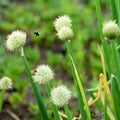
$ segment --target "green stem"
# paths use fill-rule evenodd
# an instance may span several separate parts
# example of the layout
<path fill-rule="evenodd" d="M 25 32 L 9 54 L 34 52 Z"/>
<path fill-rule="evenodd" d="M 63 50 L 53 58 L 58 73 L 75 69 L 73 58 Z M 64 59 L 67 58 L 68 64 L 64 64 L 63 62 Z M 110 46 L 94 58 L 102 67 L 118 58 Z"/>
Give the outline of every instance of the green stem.
<path fill-rule="evenodd" d="M 54 114 L 55 118 L 55 120 L 60 120 L 60 119 L 57 106 L 52 103 L 51 102 L 52 108 L 52 110 Z M 50 98 L 50 93 L 51 89 L 49 83 L 47 83 L 46 86 L 47 92 Z"/>
<path fill-rule="evenodd" d="M 75 62 L 72 51 L 70 43 L 70 40 L 69 40 L 67 41 L 66 42 L 66 43 L 69 55 L 72 65 L 73 69 L 73 73 L 75 77 L 76 82 L 79 87 L 79 91 L 81 92 L 81 96 L 79 97 L 83 97 L 82 98 L 85 108 L 88 120 L 91 120 L 91 116 L 88 104 L 85 94 L 81 81 L 81 79 L 78 73 L 78 71 L 76 67 Z"/>
<path fill-rule="evenodd" d="M 72 115 L 69 109 L 67 104 L 64 104 L 64 106 L 65 112 L 67 116 L 67 120 L 72 120 Z"/>
<path fill-rule="evenodd" d="M 40 110 L 43 118 L 45 120 L 49 120 L 49 119 L 45 106 L 41 96 L 39 92 L 39 90 L 36 84 L 35 83 L 33 78 L 31 72 L 28 62 L 24 53 L 23 48 L 21 48 L 21 56 L 23 60 L 26 70 L 27 73 L 32 87 L 34 92 L 34 94 L 35 96 Z"/>
<path fill-rule="evenodd" d="M 120 11 L 119 13 L 120 9 L 120 0 L 111 0 L 112 13 L 113 19 L 114 20 L 118 23 L 116 24 L 119 24 L 120 26 Z M 120 35 L 116 41 L 119 46 L 120 43 Z M 119 52 L 120 54 L 120 49 Z"/>
<path fill-rule="evenodd" d="M 0 104 L 0 114 L 1 114 L 3 103 L 4 99 L 5 89 L 2 89 L 1 97 Z"/>
<path fill-rule="evenodd" d="M 117 82 L 120 90 L 120 70 L 119 57 L 120 59 L 118 51 L 116 49 L 115 41 L 112 41 L 112 47 L 113 55 L 114 59 L 112 60 L 114 60 L 115 68 L 118 80 L 117 78 Z"/>
<path fill-rule="evenodd" d="M 75 87 L 77 92 L 78 100 L 79 105 L 80 109 L 81 116 L 83 120 L 86 120 L 87 119 L 86 112 L 85 112 L 83 99 L 82 99 L 80 90 L 76 80 L 76 77 L 74 73 L 74 68 L 72 67 L 72 63 L 70 60 L 71 64 L 71 67 L 73 75 Z M 69 47 L 66 41 L 66 44 L 68 52 L 69 53 L 73 54 L 72 53 L 71 47 Z M 72 54 L 72 56 L 73 56 L 73 55 Z"/>
<path fill-rule="evenodd" d="M 120 0 L 115 0 L 116 4 L 116 10 L 117 12 L 113 14 L 117 14 L 117 17 L 118 23 L 120 26 L 120 11 L 119 13 L 120 9 Z"/>
<path fill-rule="evenodd" d="M 116 77 L 113 77 L 113 79 L 111 83 L 111 90 L 114 103 L 116 115 L 116 119 L 119 120 L 120 120 L 120 98 L 119 94 L 120 92 L 117 82 L 116 78 L 117 79 Z"/>
<path fill-rule="evenodd" d="M 112 15 L 114 20 L 116 20 L 117 23 L 118 21 L 117 12 L 115 0 L 110 0 L 111 2 Z"/>
<path fill-rule="evenodd" d="M 103 23 L 101 11 L 99 0 L 95 0 L 96 11 L 98 20 L 98 25 L 101 39 L 103 46 L 104 57 L 105 59 L 106 64 L 109 77 L 110 77 L 110 76 L 112 72 L 112 68 L 110 58 L 111 60 L 110 56 L 110 52 L 108 44 L 104 37 L 102 33 L 102 23 Z"/>
<path fill-rule="evenodd" d="M 96 11 L 98 20 L 98 23 L 100 35 L 102 41 L 104 41 L 104 37 L 102 33 L 102 23 L 103 23 L 101 11 L 99 0 L 95 0 Z"/>

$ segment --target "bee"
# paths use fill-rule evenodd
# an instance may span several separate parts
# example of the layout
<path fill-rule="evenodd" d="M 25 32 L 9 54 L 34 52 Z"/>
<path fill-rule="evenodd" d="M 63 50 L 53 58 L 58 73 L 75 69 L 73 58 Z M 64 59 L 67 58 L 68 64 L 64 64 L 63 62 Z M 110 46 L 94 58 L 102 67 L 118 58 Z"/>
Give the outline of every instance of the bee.
<path fill-rule="evenodd" d="M 35 76 L 36 70 L 36 69 L 35 69 L 31 71 L 33 76 L 34 74 Z"/>
<path fill-rule="evenodd" d="M 41 34 L 37 31 L 36 31 L 33 33 L 37 36 L 39 36 Z"/>

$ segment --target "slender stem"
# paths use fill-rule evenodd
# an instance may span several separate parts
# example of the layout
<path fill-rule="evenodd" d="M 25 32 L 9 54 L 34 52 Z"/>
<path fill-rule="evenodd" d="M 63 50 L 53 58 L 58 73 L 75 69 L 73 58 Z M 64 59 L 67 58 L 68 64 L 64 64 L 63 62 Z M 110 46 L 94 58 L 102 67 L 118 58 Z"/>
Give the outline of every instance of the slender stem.
<path fill-rule="evenodd" d="M 119 116 L 120 112 L 120 108 L 119 103 L 120 105 L 120 95 L 119 97 L 120 90 L 118 86 L 117 81 L 116 79 L 118 78 L 114 77 L 113 78 L 111 85 L 111 90 L 114 103 L 115 109 L 117 120 L 120 120 L 120 114 Z"/>
<path fill-rule="evenodd" d="M 110 90 L 107 83 L 107 73 L 106 72 L 105 60 L 104 60 L 104 56 L 103 56 L 102 50 L 99 48 L 99 50 L 101 55 L 101 62 L 102 62 L 103 73 L 104 73 L 104 75 L 100 74 L 100 78 L 103 81 L 104 87 L 106 88 L 104 89 L 104 98 L 107 96 L 109 101 L 109 100 L 112 111 L 114 112 L 115 115 L 117 115 L 115 114 L 115 107 L 114 107 L 114 103 L 113 102 L 112 96 L 111 96 Z M 104 102 L 107 103 L 107 100 L 104 99 Z M 107 104 L 106 104 L 106 107 L 107 107 Z M 118 51 L 115 49 L 116 51 Z M 104 77 L 104 76 L 106 76 Z M 107 99 L 107 98 L 106 99 Z M 107 108 L 106 109 L 107 109 Z"/>
<path fill-rule="evenodd" d="M 49 120 L 49 119 L 45 106 L 41 96 L 39 92 L 39 90 L 33 79 L 29 65 L 23 50 L 23 47 L 21 50 L 21 56 L 23 60 L 26 70 L 27 73 L 32 87 L 34 92 L 34 94 L 35 96 L 40 110 L 43 118 L 45 120 Z"/>
<path fill-rule="evenodd" d="M 81 81 L 81 79 L 78 73 L 78 71 L 76 67 L 75 62 L 72 51 L 70 43 L 70 40 L 69 40 L 67 41 L 66 42 L 66 43 L 68 50 L 69 55 L 72 65 L 74 71 L 73 72 L 75 73 L 73 73 L 75 77 L 76 83 L 77 83 L 79 87 L 79 91 L 81 92 L 81 96 L 84 104 L 85 105 L 86 115 L 87 113 L 88 120 L 91 120 L 91 116 L 88 104 L 85 94 Z"/>
<path fill-rule="evenodd" d="M 71 62 L 71 69 L 72 69 L 73 77 L 74 77 L 74 83 L 76 87 L 77 95 L 78 96 L 78 103 L 79 103 L 80 111 L 81 112 L 81 116 L 83 120 L 86 120 L 87 119 L 86 113 L 84 108 L 84 103 L 82 97 L 81 97 L 81 92 L 77 83 L 75 74 L 74 74 L 74 68 L 72 67 L 72 62 L 70 61 Z M 71 47 L 68 46 L 67 42 L 66 42 L 67 50 L 68 50 L 68 53 L 71 53 L 72 54 L 72 50 Z M 72 55 L 73 56 L 73 55 Z"/>
<path fill-rule="evenodd" d="M 98 23 L 100 35 L 102 41 L 104 41 L 104 37 L 102 33 L 102 23 L 103 23 L 101 11 L 100 6 L 99 0 L 95 0 L 96 11 L 98 19 Z"/>
<path fill-rule="evenodd" d="M 3 103 L 4 99 L 5 89 L 2 89 L 1 97 L 0 104 L 0 114 L 1 114 Z"/>
<path fill-rule="evenodd" d="M 54 112 L 55 120 L 60 120 L 60 119 L 57 106 L 52 103 L 51 103 L 53 114 Z M 49 97 L 50 97 L 50 93 L 51 89 L 49 83 L 47 83 L 46 86 L 47 92 Z"/>
<path fill-rule="evenodd" d="M 115 0 L 110 0 L 111 2 L 112 15 L 114 20 L 116 20 L 117 23 L 118 21 L 117 12 Z"/>
<path fill-rule="evenodd" d="M 120 26 L 120 11 L 119 13 L 120 7 L 120 0 L 115 0 L 116 6 L 116 13 L 113 14 L 117 14 L 117 17 L 118 23 Z"/>
<path fill-rule="evenodd" d="M 85 120 L 87 119 L 86 112 L 84 108 L 84 104 L 83 100 L 81 96 L 82 96 L 81 93 L 81 92 L 77 83 L 76 79 L 76 75 L 74 73 L 74 69 L 72 65 L 72 63 L 70 60 L 71 64 L 71 67 L 74 79 L 74 83 L 76 87 L 77 94 L 78 98 L 78 101 L 80 109 L 82 119 Z M 71 47 L 69 47 L 69 46 L 66 41 L 66 44 L 69 55 L 70 54 L 73 56 L 72 53 L 73 55 Z M 75 58 L 73 58 L 73 59 L 74 59 Z"/>
<path fill-rule="evenodd" d="M 120 0 L 110 0 L 111 2 L 112 11 L 113 21 L 114 19 L 117 23 L 118 24 L 120 25 L 120 11 L 119 13 L 120 9 Z M 116 41 L 119 46 L 120 43 L 120 35 Z M 119 51 L 120 53 L 120 50 Z"/>
<path fill-rule="evenodd" d="M 99 0 L 95 0 L 96 11 L 98 20 L 98 25 L 101 39 L 103 46 L 103 50 L 106 64 L 109 77 L 110 77 L 110 76 L 112 72 L 112 70 L 110 58 L 110 52 L 109 47 L 106 40 L 105 39 L 102 33 L 102 23 L 103 23 L 101 10 Z"/>
<path fill-rule="evenodd" d="M 115 41 L 112 41 L 112 48 L 114 60 L 116 73 L 117 75 L 117 79 L 118 77 L 117 82 L 120 90 L 120 70 L 119 57 L 120 59 L 118 51 L 116 49 Z"/>
<path fill-rule="evenodd" d="M 68 120 L 72 120 L 72 114 L 69 109 L 67 104 L 64 104 L 65 114 L 66 112 L 67 118 Z"/>

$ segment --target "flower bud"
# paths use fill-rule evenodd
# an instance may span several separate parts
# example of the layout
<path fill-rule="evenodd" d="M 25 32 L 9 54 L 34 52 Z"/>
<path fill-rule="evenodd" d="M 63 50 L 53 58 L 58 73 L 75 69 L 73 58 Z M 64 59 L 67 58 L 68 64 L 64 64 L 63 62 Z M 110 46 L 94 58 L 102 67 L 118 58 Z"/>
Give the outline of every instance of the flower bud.
<path fill-rule="evenodd" d="M 67 27 L 66 28 L 65 26 L 61 28 L 58 32 L 58 36 L 61 40 L 65 40 L 69 39 L 73 37 L 73 32 L 71 28 Z"/>
<path fill-rule="evenodd" d="M 111 40 L 111 39 L 115 39 L 119 36 L 120 32 L 119 26 L 114 22 L 116 21 L 111 21 L 113 20 L 109 21 L 105 23 L 104 23 L 102 31 L 104 36 L 108 39 Z"/>
<path fill-rule="evenodd" d="M 24 46 L 24 45 L 26 41 L 26 33 L 19 30 L 15 31 L 13 31 L 9 36 L 8 34 L 7 40 L 5 44 L 7 49 L 11 51 L 13 51 L 19 49 Z"/>
<path fill-rule="evenodd" d="M 50 67 L 47 65 L 41 65 L 37 67 L 36 70 L 36 71 L 33 77 L 35 82 L 40 84 L 42 84 L 40 83 L 45 84 L 54 78 L 54 74 Z"/>
<path fill-rule="evenodd" d="M 63 105 L 68 103 L 68 102 L 71 97 L 71 92 L 66 86 L 62 85 L 61 85 L 57 87 L 52 89 L 51 94 L 51 99 L 54 104 L 60 107 L 63 107 Z"/>
<path fill-rule="evenodd" d="M 9 89 L 12 89 L 12 80 L 8 77 L 4 76 L 6 77 L 1 78 L 0 81 L 0 89 L 7 89 L 5 90 Z"/>
<path fill-rule="evenodd" d="M 65 26 L 66 27 L 71 28 L 72 26 L 71 22 L 72 22 L 69 16 L 65 15 L 63 16 L 61 16 L 57 18 L 54 22 L 54 25 L 57 31 L 58 32 L 61 28 Z"/>

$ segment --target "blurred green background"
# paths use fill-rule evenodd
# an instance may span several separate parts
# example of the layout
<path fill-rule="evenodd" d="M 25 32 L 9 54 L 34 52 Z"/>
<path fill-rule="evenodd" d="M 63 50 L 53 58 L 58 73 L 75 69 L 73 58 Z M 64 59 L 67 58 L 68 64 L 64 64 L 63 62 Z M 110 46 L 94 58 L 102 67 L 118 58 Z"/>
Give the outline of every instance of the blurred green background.
<path fill-rule="evenodd" d="M 27 33 L 27 42 L 25 46 L 25 52 L 30 64 L 32 70 L 36 68 L 37 65 L 42 64 L 49 64 L 53 69 L 55 73 L 55 81 L 53 82 L 53 86 L 63 83 L 72 89 L 73 93 L 73 101 L 77 101 L 75 99 L 76 95 L 75 90 L 73 83 L 72 72 L 71 74 L 70 64 L 66 50 L 65 46 L 64 41 L 60 41 L 57 36 L 53 23 L 56 17 L 60 16 L 65 14 L 70 16 L 73 22 L 72 21 L 74 36 L 71 42 L 74 53 L 79 71 L 81 75 L 83 82 L 87 87 L 96 86 L 98 79 L 98 74 L 102 71 L 101 66 L 100 56 L 97 47 L 97 43 L 100 43 L 100 39 L 97 24 L 97 20 L 94 3 L 94 0 L 0 0 L 0 77 L 7 75 L 13 79 L 14 84 L 14 88 L 10 94 L 8 98 L 8 102 L 6 101 L 8 105 L 13 111 L 18 110 L 18 116 L 23 120 L 29 119 L 30 120 L 36 120 L 40 119 L 38 109 L 36 104 L 34 98 L 28 79 L 26 75 L 25 69 L 21 59 L 19 51 L 14 53 L 11 53 L 6 50 L 4 44 L 8 34 L 15 30 L 20 29 Z M 101 5 L 103 12 L 103 14 L 106 21 L 110 15 L 109 1 L 105 0 L 101 0 Z M 45 92 L 44 88 L 41 84 L 40 89 L 47 103 L 49 100 Z M 75 107 L 73 103 L 69 105 L 73 108 L 73 113 L 77 114 L 77 102 Z M 25 116 L 24 114 L 20 117 L 20 113 L 18 109 L 22 109 L 21 104 L 25 110 Z M 36 36 L 33 31 L 40 31 L 40 36 Z M 48 110 L 51 115 L 51 108 L 48 102 Z"/>

